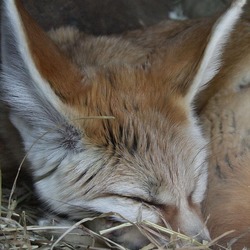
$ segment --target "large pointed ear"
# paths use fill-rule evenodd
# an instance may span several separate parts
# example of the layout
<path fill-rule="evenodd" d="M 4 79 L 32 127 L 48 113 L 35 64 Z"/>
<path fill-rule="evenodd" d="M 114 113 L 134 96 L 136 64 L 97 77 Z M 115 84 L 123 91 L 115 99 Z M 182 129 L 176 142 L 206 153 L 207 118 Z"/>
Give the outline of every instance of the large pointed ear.
<path fill-rule="evenodd" d="M 82 75 L 75 67 L 59 50 L 42 30 L 33 20 L 25 10 L 19 0 L 5 0 L 2 17 L 2 34 L 1 43 L 3 82 L 1 87 L 4 92 L 4 98 L 14 110 L 25 110 L 34 114 L 34 105 L 46 107 L 48 103 L 56 109 L 61 108 L 62 103 L 72 104 L 80 92 L 84 92 L 84 84 L 79 84 L 82 80 Z"/>
<path fill-rule="evenodd" d="M 82 80 L 83 78 L 79 70 L 66 58 L 28 14 L 23 7 L 20 0 L 4 0 L 1 27 L 1 40 L 2 70 L 0 90 L 1 90 L 1 98 L 7 103 L 10 108 L 11 119 L 24 137 L 36 135 L 52 129 L 56 126 L 69 126 L 63 133 L 70 133 L 72 127 L 68 125 L 64 114 L 65 107 L 73 105 L 80 93 L 85 91 L 85 86 Z M 60 135 L 56 135 L 61 140 L 65 140 Z M 72 136 L 68 134 L 66 136 Z"/>
<path fill-rule="evenodd" d="M 246 0 L 234 0 L 229 9 L 217 20 L 213 27 L 211 32 L 206 46 L 204 50 L 200 61 L 197 68 L 195 76 L 189 88 L 185 97 L 187 103 L 191 104 L 196 96 L 213 78 L 219 70 L 222 63 L 222 59 L 223 49 L 230 37 L 230 35 L 237 21 L 241 17 L 242 9 L 246 2 Z"/>
<path fill-rule="evenodd" d="M 78 84 L 82 77 L 80 73 L 59 50 L 48 37 L 40 27 L 36 24 L 23 7 L 20 0 L 5 0 L 2 21 L 2 58 L 4 70 L 13 71 L 11 75 L 23 73 L 28 74 L 34 82 L 33 83 L 40 91 L 48 91 L 49 87 L 51 87 L 55 94 L 65 102 L 72 102 L 72 100 L 80 91 L 80 86 L 85 86 Z M 45 88 L 47 84 L 47 90 Z"/>

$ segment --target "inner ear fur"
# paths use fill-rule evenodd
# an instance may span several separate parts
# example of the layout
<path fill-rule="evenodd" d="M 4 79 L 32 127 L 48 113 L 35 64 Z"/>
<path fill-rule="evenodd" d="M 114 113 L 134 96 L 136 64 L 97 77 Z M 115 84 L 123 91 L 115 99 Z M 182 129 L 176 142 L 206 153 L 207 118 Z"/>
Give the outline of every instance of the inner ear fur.
<path fill-rule="evenodd" d="M 19 14 L 22 25 L 27 42 L 30 53 L 36 67 L 41 76 L 46 80 L 54 91 L 57 96 L 59 96 L 62 101 L 71 104 L 72 104 L 79 98 L 77 98 L 81 92 L 85 93 L 86 87 L 83 82 L 83 76 L 76 66 L 72 64 L 69 60 L 52 41 L 47 35 L 37 24 L 24 8 L 20 0 L 15 0 L 15 5 Z"/>
<path fill-rule="evenodd" d="M 240 19 L 246 0 L 235 0 L 228 9 L 228 10 L 219 17 L 211 18 L 202 22 L 198 22 L 191 25 L 175 36 L 169 37 L 170 41 L 166 49 L 167 53 L 164 63 L 164 68 L 170 81 L 171 86 L 173 90 L 179 93 L 185 98 L 185 102 L 190 105 L 194 100 L 196 96 L 201 90 L 205 88 L 218 72 L 222 64 L 222 60 L 225 46 L 229 41 L 234 28 L 238 20 Z"/>

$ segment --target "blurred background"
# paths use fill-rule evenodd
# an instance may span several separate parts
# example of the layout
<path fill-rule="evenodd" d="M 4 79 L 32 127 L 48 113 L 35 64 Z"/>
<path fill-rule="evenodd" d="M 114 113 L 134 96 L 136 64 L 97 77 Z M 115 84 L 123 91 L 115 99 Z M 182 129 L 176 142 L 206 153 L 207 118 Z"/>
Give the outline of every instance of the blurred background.
<path fill-rule="evenodd" d="M 87 33 L 96 35 L 117 34 L 129 30 L 145 27 L 166 19 L 175 19 L 200 18 L 219 13 L 226 9 L 232 0 L 52 0 L 54 1 L 48 0 L 21 0 L 31 14 L 45 30 L 59 27 L 63 25 L 72 25 Z M 250 0 L 247 0 L 249 4 L 245 7 L 249 10 L 245 14 L 248 18 L 250 11 Z M 0 0 L 0 10 L 1 6 L 2 0 Z"/>
<path fill-rule="evenodd" d="M 119 33 L 128 30 L 150 25 L 158 22 L 167 18 L 176 18 L 180 19 L 187 18 L 198 18 L 213 15 L 214 13 L 222 11 L 230 4 L 231 0 L 52 0 L 41 0 L 37 1 L 33 0 L 22 0 L 29 11 L 42 26 L 47 30 L 53 27 L 57 27 L 63 25 L 71 25 L 76 26 L 87 33 L 99 35 L 100 34 L 108 34 Z"/>

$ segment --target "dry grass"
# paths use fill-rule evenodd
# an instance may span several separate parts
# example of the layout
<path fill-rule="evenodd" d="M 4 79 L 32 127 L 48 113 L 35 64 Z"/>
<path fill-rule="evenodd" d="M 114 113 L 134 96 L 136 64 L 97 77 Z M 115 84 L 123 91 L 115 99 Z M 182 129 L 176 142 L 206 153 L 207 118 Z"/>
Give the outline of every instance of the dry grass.
<path fill-rule="evenodd" d="M 148 221 L 143 221 L 136 223 L 128 222 L 118 226 L 104 230 L 98 233 L 92 231 L 84 226 L 85 222 L 107 217 L 112 216 L 121 216 L 118 214 L 111 213 L 92 218 L 86 218 L 78 222 L 72 226 L 59 226 L 55 224 L 48 226 L 39 226 L 38 221 L 45 216 L 44 212 L 35 198 L 32 191 L 24 184 L 17 186 L 14 184 L 12 189 L 6 188 L 1 188 L 0 193 L 2 194 L 0 200 L 0 249 L 76 249 L 88 249 L 92 250 L 119 249 L 124 250 L 124 247 L 114 242 L 105 237 L 106 234 L 119 229 L 132 226 L 136 227 L 150 240 L 150 244 L 142 248 L 142 250 L 165 249 L 210 249 L 211 246 L 217 242 L 214 241 L 209 243 L 205 242 L 202 244 L 186 236 L 172 230 L 166 227 L 159 226 Z M 171 242 L 163 246 L 162 242 L 167 239 Z M 180 239 L 184 244 L 180 246 Z"/>

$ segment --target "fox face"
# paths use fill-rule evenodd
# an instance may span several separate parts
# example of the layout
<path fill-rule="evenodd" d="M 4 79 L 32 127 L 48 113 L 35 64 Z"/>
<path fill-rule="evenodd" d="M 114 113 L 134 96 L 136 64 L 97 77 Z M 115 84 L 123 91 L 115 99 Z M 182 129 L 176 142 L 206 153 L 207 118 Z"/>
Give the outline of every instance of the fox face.
<path fill-rule="evenodd" d="M 185 23 L 177 24 L 184 30 L 174 38 L 169 38 L 174 31 L 168 27 L 169 32 L 163 31 L 161 35 L 166 42 L 161 45 L 159 51 L 149 42 L 141 42 L 143 36 L 149 36 L 147 31 L 139 36 L 140 32 L 127 37 L 115 37 L 87 38 L 74 29 L 64 28 L 50 33 L 50 37 L 41 30 L 24 9 L 19 1 L 5 0 L 2 27 L 2 79 L 1 84 L 2 98 L 9 108 L 11 121 L 21 135 L 38 195 L 50 208 L 58 213 L 66 214 L 72 220 L 81 219 L 91 214 L 96 215 L 112 211 L 135 223 L 139 218 L 162 225 L 162 217 L 175 229 L 201 240 L 210 238 L 201 216 L 200 205 L 204 197 L 207 181 L 206 147 L 207 143 L 202 135 L 200 127 L 193 111 L 193 101 L 201 89 L 212 79 L 219 69 L 223 48 L 237 19 L 239 18 L 244 1 L 236 1 L 216 23 L 212 20 L 192 25 L 188 30 Z M 130 230 L 119 235 L 110 235 L 118 242 L 135 249 L 145 244 L 146 238 L 140 234 Z M 111 218 L 106 224 L 118 223 L 124 220 Z"/>

